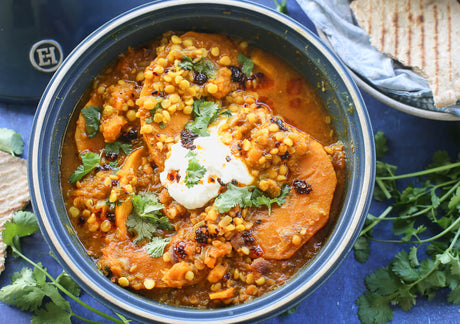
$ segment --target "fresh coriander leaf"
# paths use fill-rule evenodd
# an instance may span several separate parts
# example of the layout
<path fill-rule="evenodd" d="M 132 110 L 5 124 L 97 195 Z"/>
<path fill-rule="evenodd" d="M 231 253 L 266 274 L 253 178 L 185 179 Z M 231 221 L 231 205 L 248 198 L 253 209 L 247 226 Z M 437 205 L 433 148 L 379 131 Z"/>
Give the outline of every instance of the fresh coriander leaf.
<path fill-rule="evenodd" d="M 162 129 L 163 129 L 167 127 L 167 124 L 163 123 L 162 121 L 159 126 L 161 130 Z"/>
<path fill-rule="evenodd" d="M 34 276 L 34 272 L 31 268 L 24 267 L 20 272 L 16 272 L 12 277 L 11 284 L 3 287 L 0 291 L 0 301 L 9 305 L 14 305 L 22 310 L 29 311 L 34 311 L 39 308 L 45 295 L 39 284 Z"/>
<path fill-rule="evenodd" d="M 39 230 L 37 219 L 33 213 L 26 211 L 17 211 L 13 216 L 11 221 L 7 221 L 4 225 L 4 228 L 2 232 L 3 241 L 6 245 L 11 246 L 13 245 L 13 238 L 16 236 L 21 237 L 28 236 L 34 233 Z"/>
<path fill-rule="evenodd" d="M 81 153 L 80 156 L 82 160 L 82 165 L 79 166 L 69 179 L 70 183 L 74 183 L 81 179 L 87 174 L 100 165 L 101 154 L 97 154 L 92 152 L 87 152 L 85 153 Z"/>
<path fill-rule="evenodd" d="M 274 3 L 276 7 L 276 10 L 281 13 L 286 14 L 287 14 L 287 0 L 282 0 L 279 4 L 277 0 L 273 0 Z"/>
<path fill-rule="evenodd" d="M 137 235 L 133 242 L 138 242 L 146 239 L 149 241 L 158 228 L 166 230 L 173 230 L 174 228 L 170 223 L 168 218 L 163 215 L 161 210 L 165 207 L 160 203 L 157 196 L 152 192 L 146 192 L 133 196 L 132 200 L 133 206 L 133 212 L 128 217 L 126 224 L 130 230 L 136 231 Z"/>
<path fill-rule="evenodd" d="M 45 306 L 45 308 L 40 309 L 36 311 L 37 315 L 32 317 L 31 324 L 71 324 L 71 314 L 57 305 L 52 302 L 48 302 Z"/>
<path fill-rule="evenodd" d="M 86 133 L 89 138 L 95 137 L 99 131 L 100 123 L 101 112 L 101 108 L 96 106 L 86 106 L 86 107 L 82 109 L 81 114 L 85 117 L 86 125 Z"/>
<path fill-rule="evenodd" d="M 67 311 L 71 311 L 71 308 L 69 302 L 65 300 L 65 298 L 61 295 L 56 287 L 49 283 L 47 283 L 42 286 L 43 291 L 47 297 L 49 297 L 53 303 L 54 304 L 60 308 Z"/>
<path fill-rule="evenodd" d="M 388 151 L 387 140 L 383 132 L 382 131 L 378 131 L 374 136 L 375 147 L 376 151 L 376 157 L 379 159 L 383 158 L 386 154 Z"/>
<path fill-rule="evenodd" d="M 254 64 L 252 60 L 241 53 L 238 56 L 238 61 L 242 66 L 242 72 L 249 78 L 252 73 L 252 69 L 253 71 Z"/>
<path fill-rule="evenodd" d="M 189 157 L 192 158 L 197 157 L 198 153 L 195 151 L 190 150 L 186 153 L 185 157 Z"/>
<path fill-rule="evenodd" d="M 388 267 L 383 267 L 378 269 L 366 276 L 365 281 L 366 286 L 369 290 L 369 291 L 383 296 L 390 295 L 394 293 L 400 289 L 401 285 L 400 279 L 396 277 Z"/>
<path fill-rule="evenodd" d="M 76 296 L 80 296 L 81 292 L 81 290 L 77 283 L 64 271 L 56 278 L 56 281 L 72 294 Z"/>
<path fill-rule="evenodd" d="M 161 211 L 165 206 L 159 202 L 158 198 L 155 193 L 151 192 L 146 192 L 144 193 L 139 193 L 138 195 L 134 195 L 132 199 L 133 206 L 133 210 L 135 214 L 141 217 L 147 217 L 154 218 L 161 217 L 162 213 Z"/>
<path fill-rule="evenodd" d="M 182 69 L 195 71 L 195 72 L 204 74 L 209 79 L 214 78 L 216 74 L 217 70 L 213 63 L 209 59 L 205 58 L 200 59 L 195 62 L 188 56 L 183 56 L 181 60 L 178 64 L 178 67 Z"/>
<path fill-rule="evenodd" d="M 144 246 L 147 251 L 147 252 L 151 257 L 156 258 L 160 257 L 163 255 L 165 246 L 170 242 L 170 238 L 153 237 L 151 241 Z"/>
<path fill-rule="evenodd" d="M 231 111 L 227 109 L 228 110 L 224 110 L 220 112 L 220 114 L 221 116 L 232 117 L 232 113 Z"/>
<path fill-rule="evenodd" d="M 201 73 L 205 75 L 209 79 L 215 78 L 215 76 L 217 72 L 217 70 L 212 61 L 206 58 L 202 58 L 196 62 L 193 66 L 193 70 L 197 72 L 197 73 Z"/>
<path fill-rule="evenodd" d="M 414 267 L 414 268 L 419 266 L 420 264 L 417 255 L 417 251 L 418 251 L 417 247 L 413 246 L 410 248 L 409 257 L 409 261 L 411 266 Z"/>
<path fill-rule="evenodd" d="M 251 195 L 252 197 L 252 191 L 257 187 L 253 186 L 239 187 L 229 183 L 227 186 L 227 190 L 216 198 L 214 204 L 219 213 L 223 213 L 229 210 L 235 206 L 238 205 L 243 208 L 252 206 Z"/>
<path fill-rule="evenodd" d="M 263 191 L 257 188 L 255 188 L 252 193 L 251 197 L 251 201 L 254 206 L 257 207 L 263 206 L 267 206 L 268 210 L 268 213 L 271 214 L 271 206 L 272 204 L 277 202 L 279 200 L 276 198 L 271 198 L 268 196 L 264 195 Z"/>
<path fill-rule="evenodd" d="M 449 201 L 448 205 L 448 209 L 451 210 L 457 209 L 458 212 L 460 212 L 460 188 L 459 186 L 456 190 L 454 195 L 452 195 L 450 200 Z"/>
<path fill-rule="evenodd" d="M 185 125 L 185 128 L 196 134 L 200 136 L 209 136 L 207 129 L 208 125 L 218 116 L 218 112 L 220 108 L 218 104 L 214 102 L 201 100 L 195 100 L 193 104 L 193 109 L 194 121 Z"/>
<path fill-rule="evenodd" d="M 15 132 L 14 130 L 5 128 L 0 128 L 0 151 L 3 151 L 9 153 L 13 155 L 20 155 L 23 153 L 24 147 L 24 143 L 20 134 Z"/>
<path fill-rule="evenodd" d="M 460 286 L 459 286 L 455 288 L 451 290 L 451 291 L 448 295 L 448 301 L 454 304 L 459 305 L 460 303 Z"/>
<path fill-rule="evenodd" d="M 136 243 L 141 241 L 145 239 L 149 240 L 155 234 L 157 230 L 157 226 L 148 218 L 143 218 L 133 214 L 130 214 L 127 219 L 126 224 L 129 229 L 134 231 L 137 234 L 133 241 Z"/>
<path fill-rule="evenodd" d="M 157 110 L 161 108 L 161 102 L 158 102 L 154 108 L 149 110 L 151 116 L 145 119 L 145 122 L 148 123 L 152 123 L 154 120 L 154 116 L 157 111 Z M 161 122 L 160 126 L 160 128 L 162 124 L 163 125 Z"/>
<path fill-rule="evenodd" d="M 206 172 L 206 168 L 200 164 L 199 163 L 194 156 L 189 161 L 188 166 L 186 170 L 185 182 L 188 188 L 190 188 L 199 183 L 200 179 L 202 179 L 204 175 Z"/>
<path fill-rule="evenodd" d="M 354 255 L 356 260 L 361 263 L 365 263 L 368 259 L 370 254 L 369 240 L 368 237 L 364 236 L 360 236 L 356 242 L 354 246 Z"/>
<path fill-rule="evenodd" d="M 400 278 L 406 283 L 414 282 L 419 278 L 419 274 L 416 268 L 412 267 L 410 262 L 409 255 L 405 250 L 401 250 L 401 251 L 397 253 L 392 262 L 391 266 L 391 270 Z"/>
<path fill-rule="evenodd" d="M 385 324 L 392 320 L 393 316 L 393 311 L 389 305 L 389 298 L 373 293 L 366 292 L 357 299 L 357 305 L 359 306 L 358 313 L 359 318 L 363 324 Z"/>
<path fill-rule="evenodd" d="M 116 141 L 114 142 L 105 144 L 105 151 L 108 153 L 112 153 L 119 154 L 121 149 L 126 155 L 129 155 L 131 153 L 132 149 L 132 145 L 130 144 L 123 143 Z"/>
<path fill-rule="evenodd" d="M 281 189 L 281 193 L 280 194 L 276 199 L 277 199 L 276 203 L 280 206 L 284 204 L 286 201 L 288 194 L 289 196 L 290 187 L 288 184 L 284 184 Z"/>
<path fill-rule="evenodd" d="M 178 67 L 182 69 L 189 70 L 193 70 L 193 62 L 191 57 L 187 56 L 183 56 L 180 62 L 178 62 Z"/>

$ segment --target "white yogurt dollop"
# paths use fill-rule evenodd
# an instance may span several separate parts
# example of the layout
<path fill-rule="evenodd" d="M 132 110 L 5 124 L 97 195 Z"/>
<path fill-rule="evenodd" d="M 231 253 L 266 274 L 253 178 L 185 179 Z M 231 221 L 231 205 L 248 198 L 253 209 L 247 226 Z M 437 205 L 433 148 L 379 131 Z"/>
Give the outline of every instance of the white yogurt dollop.
<path fill-rule="evenodd" d="M 160 175 L 160 180 L 163 186 L 167 188 L 171 197 L 188 209 L 194 209 L 202 207 L 210 200 L 214 198 L 218 195 L 220 186 L 219 181 L 222 183 L 229 183 L 234 179 L 240 183 L 248 185 L 252 183 L 254 179 L 248 170 L 244 162 L 232 154 L 229 147 L 221 142 L 214 129 L 209 129 L 211 135 L 207 137 L 199 137 L 194 140 L 195 149 L 192 151 L 196 153 L 195 158 L 199 164 L 206 168 L 206 172 L 197 185 L 188 188 L 185 182 L 186 173 L 191 157 L 186 155 L 191 151 L 183 147 L 180 142 L 172 145 L 170 157 L 165 161 L 165 169 Z"/>

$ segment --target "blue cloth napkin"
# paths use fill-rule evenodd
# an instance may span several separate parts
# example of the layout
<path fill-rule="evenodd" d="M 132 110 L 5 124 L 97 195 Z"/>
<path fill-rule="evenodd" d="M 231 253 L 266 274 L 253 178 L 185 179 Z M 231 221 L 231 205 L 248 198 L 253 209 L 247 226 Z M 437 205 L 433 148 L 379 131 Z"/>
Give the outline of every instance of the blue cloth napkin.
<path fill-rule="evenodd" d="M 436 109 L 433 103 L 431 91 L 427 80 L 421 77 L 410 70 L 395 67 L 392 59 L 371 46 L 369 35 L 361 28 L 355 24 L 348 0 L 297 0 L 298 4 L 313 22 L 317 28 L 325 34 L 334 50 L 347 66 L 362 78 L 385 94 L 406 104 L 426 109 L 452 112 L 451 109 Z"/>

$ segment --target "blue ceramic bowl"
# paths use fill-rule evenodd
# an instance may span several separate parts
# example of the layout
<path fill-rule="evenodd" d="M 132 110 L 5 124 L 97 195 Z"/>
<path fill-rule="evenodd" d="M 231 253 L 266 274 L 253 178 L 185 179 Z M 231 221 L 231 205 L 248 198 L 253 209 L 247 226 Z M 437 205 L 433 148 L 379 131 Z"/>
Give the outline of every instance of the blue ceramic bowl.
<path fill-rule="evenodd" d="M 98 300 L 115 310 L 141 322 L 151 321 L 177 323 L 190 322 L 210 322 L 227 323 L 259 321 L 278 314 L 295 305 L 321 285 L 337 268 L 351 249 L 358 236 L 368 210 L 373 187 L 375 158 L 371 126 L 363 101 L 353 80 L 336 57 L 320 40 L 298 23 L 286 16 L 252 3 L 229 0 L 223 0 L 218 2 L 197 0 L 183 1 L 174 0 L 148 4 L 127 12 L 104 25 L 83 41 L 67 58 L 51 80 L 40 101 L 32 130 L 29 157 L 30 188 L 34 210 L 38 217 L 41 230 L 54 254 L 68 273 L 88 292 Z M 202 310 L 164 305 L 140 296 L 118 286 L 99 273 L 95 263 L 90 259 L 76 236 L 68 232 L 71 226 L 64 204 L 60 184 L 60 164 L 64 134 L 76 106 L 93 78 L 109 63 L 130 46 L 136 46 L 154 39 L 167 30 L 191 30 L 224 33 L 246 39 L 261 48 L 282 57 L 299 71 L 314 85 L 324 83 L 325 91 L 318 91 L 331 115 L 340 140 L 344 143 L 347 160 L 347 178 L 342 210 L 326 242 L 318 254 L 311 260 L 288 282 L 278 289 L 246 304 L 211 310 Z"/>

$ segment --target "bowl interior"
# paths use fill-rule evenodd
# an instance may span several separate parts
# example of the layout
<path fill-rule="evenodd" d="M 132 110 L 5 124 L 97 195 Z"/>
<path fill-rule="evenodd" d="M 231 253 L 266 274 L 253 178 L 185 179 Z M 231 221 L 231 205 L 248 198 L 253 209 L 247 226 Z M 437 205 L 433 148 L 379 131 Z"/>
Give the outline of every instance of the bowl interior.
<path fill-rule="evenodd" d="M 91 35 L 72 52 L 50 82 L 43 96 L 35 117 L 29 163 L 30 185 L 34 209 L 39 218 L 41 229 L 51 248 L 67 272 L 71 274 L 83 288 L 105 304 L 139 321 L 151 320 L 176 322 L 195 321 L 241 322 L 268 318 L 295 304 L 312 292 L 334 271 L 351 248 L 358 234 L 367 212 L 373 181 L 374 150 L 370 125 L 362 100 L 352 80 L 338 60 L 316 37 L 289 18 L 269 9 L 245 2 L 223 1 L 217 3 L 202 1 L 167 1 L 143 6 L 127 13 L 108 23 Z M 76 106 L 94 77 L 108 64 L 113 61 L 130 46 L 135 47 L 155 39 L 167 30 L 182 31 L 194 30 L 205 32 L 224 33 L 248 40 L 251 44 L 281 57 L 301 73 L 318 91 L 331 115 L 340 140 L 345 144 L 345 153 L 347 157 L 347 178 L 342 211 L 325 246 L 288 284 L 247 304 L 214 310 L 198 310 L 168 306 L 141 297 L 115 285 L 98 272 L 95 264 L 86 254 L 76 235 L 71 234 L 71 225 L 65 209 L 60 186 L 60 163 L 64 134 Z"/>

